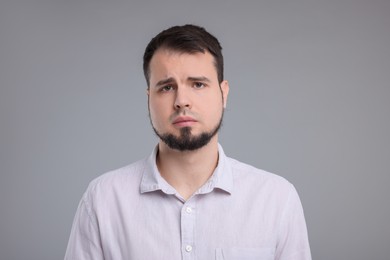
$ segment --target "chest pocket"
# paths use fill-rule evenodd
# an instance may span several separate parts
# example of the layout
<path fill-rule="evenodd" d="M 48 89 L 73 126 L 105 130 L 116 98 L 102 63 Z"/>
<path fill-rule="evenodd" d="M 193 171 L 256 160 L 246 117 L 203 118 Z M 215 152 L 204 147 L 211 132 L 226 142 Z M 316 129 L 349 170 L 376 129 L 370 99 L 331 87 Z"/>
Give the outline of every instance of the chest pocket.
<path fill-rule="evenodd" d="M 271 248 L 217 248 L 216 251 L 216 260 L 274 260 L 274 250 Z"/>

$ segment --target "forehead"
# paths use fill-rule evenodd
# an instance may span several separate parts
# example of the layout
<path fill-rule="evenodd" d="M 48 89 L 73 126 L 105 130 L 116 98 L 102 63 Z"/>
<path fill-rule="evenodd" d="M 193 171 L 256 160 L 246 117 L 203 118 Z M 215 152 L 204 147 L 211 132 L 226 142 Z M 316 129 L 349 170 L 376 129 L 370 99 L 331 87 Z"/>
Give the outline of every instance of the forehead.
<path fill-rule="evenodd" d="M 205 53 L 199 52 L 191 53 L 175 51 L 167 49 L 160 49 L 155 52 L 152 58 L 150 64 L 150 80 L 153 81 L 153 79 L 160 79 L 165 77 L 186 76 L 206 76 L 214 78 L 214 76 L 217 80 L 217 72 L 215 64 L 215 59 L 210 53 L 206 51 Z"/>

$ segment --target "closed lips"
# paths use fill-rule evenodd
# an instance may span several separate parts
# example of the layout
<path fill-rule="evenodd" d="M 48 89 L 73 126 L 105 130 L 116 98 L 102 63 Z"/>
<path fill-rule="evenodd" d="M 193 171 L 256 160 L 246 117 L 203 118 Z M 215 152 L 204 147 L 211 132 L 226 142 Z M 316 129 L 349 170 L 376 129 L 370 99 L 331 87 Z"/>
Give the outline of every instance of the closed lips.
<path fill-rule="evenodd" d="M 173 122 L 173 124 L 188 122 L 196 122 L 196 120 L 191 117 L 180 117 L 176 118 Z"/>

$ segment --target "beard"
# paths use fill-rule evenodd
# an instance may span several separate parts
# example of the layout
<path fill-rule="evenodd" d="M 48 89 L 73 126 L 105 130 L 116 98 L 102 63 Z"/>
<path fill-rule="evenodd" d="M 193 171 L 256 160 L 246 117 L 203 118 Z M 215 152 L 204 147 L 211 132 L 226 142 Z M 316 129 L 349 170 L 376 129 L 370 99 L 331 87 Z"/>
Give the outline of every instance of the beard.
<path fill-rule="evenodd" d="M 207 132 L 203 132 L 198 135 L 194 135 L 191 133 L 192 129 L 191 127 L 184 127 L 180 129 L 180 135 L 176 136 L 170 133 L 160 133 L 154 126 L 152 120 L 151 121 L 152 127 L 155 133 L 169 148 L 174 149 L 181 151 L 193 151 L 203 147 L 208 144 L 213 137 L 217 134 L 222 125 L 223 117 L 223 110 L 219 121 L 216 125 L 211 131 Z"/>

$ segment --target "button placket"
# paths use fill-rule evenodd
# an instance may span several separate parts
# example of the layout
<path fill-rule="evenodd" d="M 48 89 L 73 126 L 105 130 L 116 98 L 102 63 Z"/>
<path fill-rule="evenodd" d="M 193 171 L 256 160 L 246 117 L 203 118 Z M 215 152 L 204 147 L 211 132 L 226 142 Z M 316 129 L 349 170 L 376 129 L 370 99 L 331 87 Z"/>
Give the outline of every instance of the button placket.
<path fill-rule="evenodd" d="M 194 203 L 195 199 L 191 197 L 190 201 L 187 201 L 183 206 L 181 212 L 181 223 L 182 255 L 183 259 L 189 260 L 191 259 L 195 259 L 194 249 L 195 231 L 196 216 L 195 211 L 195 205 Z"/>

